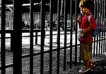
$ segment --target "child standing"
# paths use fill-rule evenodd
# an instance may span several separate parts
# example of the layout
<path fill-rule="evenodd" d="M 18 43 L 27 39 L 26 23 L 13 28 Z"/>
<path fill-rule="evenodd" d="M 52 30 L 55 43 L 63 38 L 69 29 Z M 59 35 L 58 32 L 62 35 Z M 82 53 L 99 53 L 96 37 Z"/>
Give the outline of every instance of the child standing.
<path fill-rule="evenodd" d="M 78 71 L 82 72 L 86 72 L 90 70 L 92 66 L 93 62 L 92 64 L 92 56 L 90 51 L 92 50 L 91 45 L 93 41 L 92 31 L 96 29 L 96 22 L 92 13 L 93 3 L 91 0 L 81 0 L 79 4 L 79 7 L 82 14 L 82 16 L 79 16 L 77 19 L 78 23 L 79 21 L 80 35 L 79 39 L 81 46 L 81 54 L 80 52 L 81 56 L 82 61 L 83 59 L 84 64 L 84 68 L 83 68 L 80 70 Z M 88 18 L 91 14 L 92 16 L 90 19 L 90 21 L 88 21 Z"/>

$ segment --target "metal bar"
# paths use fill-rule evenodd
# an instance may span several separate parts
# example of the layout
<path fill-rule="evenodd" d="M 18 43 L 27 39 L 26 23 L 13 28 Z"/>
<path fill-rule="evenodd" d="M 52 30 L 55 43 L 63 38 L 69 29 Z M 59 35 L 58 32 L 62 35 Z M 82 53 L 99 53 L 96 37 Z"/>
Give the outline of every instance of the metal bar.
<path fill-rule="evenodd" d="M 53 17 L 53 12 L 52 8 L 53 4 L 52 5 L 52 0 L 50 0 L 50 6 L 49 10 L 50 18 L 50 24 L 49 22 L 50 26 L 50 54 L 49 59 L 50 57 L 49 65 L 50 69 L 49 67 L 50 74 L 52 74 L 52 51 L 53 47 L 52 49 L 53 43 L 52 45 L 53 39 L 52 40 L 53 36 L 52 38 L 53 34 L 52 30 L 53 31 L 52 29 L 53 25 L 53 23 L 52 25 Z"/>
<path fill-rule="evenodd" d="M 38 36 L 38 32 L 35 32 L 36 36 L 35 37 L 35 45 L 37 45 Z"/>
<path fill-rule="evenodd" d="M 101 27 L 100 25 L 101 30 L 102 30 L 102 26 L 103 26 L 101 21 L 102 17 L 102 4 L 101 6 L 102 2 L 101 0 L 100 1 L 100 23 Z M 99 53 L 100 56 L 100 50 L 102 49 L 101 46 L 102 44 L 100 40 L 100 44 Z M 102 37 L 102 33 L 103 31 L 101 31 L 101 35 Z"/>
<path fill-rule="evenodd" d="M 64 5 L 64 33 L 65 31 L 64 36 L 64 58 L 63 69 L 65 72 L 66 68 L 66 52 L 67 40 L 67 17 L 66 12 L 67 14 L 66 10 L 67 12 L 66 8 L 67 10 L 66 4 L 67 6 L 66 2 L 67 4 L 66 0 L 63 0 L 63 5 L 64 3 L 63 7 Z"/>
<path fill-rule="evenodd" d="M 103 23 L 105 27 L 105 0 L 103 0 Z M 105 32 L 104 30 L 103 37 L 104 39 L 105 37 Z M 104 44 L 103 48 L 103 54 L 105 49 L 104 46 L 105 46 Z M 105 44 L 105 40 L 104 41 L 103 45 L 104 43 Z"/>
<path fill-rule="evenodd" d="M 34 11 L 33 6 L 33 0 L 30 0 L 30 74 L 33 74 L 33 9 Z"/>
<path fill-rule="evenodd" d="M 97 3 L 96 7 L 97 5 L 97 19 L 96 19 L 98 26 L 100 26 L 99 23 L 99 13 L 98 15 L 99 11 L 99 6 L 98 8 L 99 4 L 99 0 L 96 1 Z M 97 43 L 96 41 L 97 44 L 95 50 L 94 48 L 94 52 L 96 52 L 94 56 L 95 56 L 96 58 L 98 49 L 99 43 L 98 39 L 99 41 L 99 35 L 97 35 Z"/>
<path fill-rule="evenodd" d="M 97 5 L 96 7 L 97 3 L 96 5 L 96 0 L 94 0 L 94 17 L 97 18 L 96 14 L 97 16 L 96 12 L 97 14 Z"/>
<path fill-rule="evenodd" d="M 75 25 L 76 29 L 75 32 L 76 30 L 75 35 L 75 65 L 77 65 L 77 19 L 76 21 L 77 17 L 77 11 L 78 5 L 77 4 L 77 0 L 75 0 Z"/>
<path fill-rule="evenodd" d="M 102 27 L 101 28 L 103 29 L 103 0 L 101 0 L 101 23 Z M 102 45 L 103 41 L 101 41 L 101 45 L 100 56 L 102 53 Z M 103 37 L 103 31 L 102 32 L 102 39 Z"/>
<path fill-rule="evenodd" d="M 73 1 L 74 0 L 70 0 L 70 22 L 71 20 L 70 27 L 71 31 L 70 32 L 70 69 L 72 66 L 72 38 L 73 34 L 72 31 L 73 19 L 73 15 L 72 17 L 73 9 L 72 11 L 73 3 L 72 5 Z"/>
<path fill-rule="evenodd" d="M 57 74 L 59 74 L 60 64 L 60 6 L 61 0 L 57 0 L 57 50 L 58 48 L 57 53 Z"/>
<path fill-rule="evenodd" d="M 13 14 L 13 20 L 14 28 L 13 29 L 14 33 L 13 31 L 11 38 L 12 36 L 12 46 L 11 47 L 13 51 L 13 74 L 22 74 L 22 56 L 21 58 L 22 52 L 22 35 L 21 30 L 22 18 L 22 14 L 21 10 L 22 6 L 21 8 L 22 4 L 21 2 L 23 1 L 19 0 L 13 0 L 14 9 L 13 7 L 14 14 L 13 12 L 14 16 Z"/>
<path fill-rule="evenodd" d="M 106 0 L 104 0 L 104 24 L 106 24 L 106 19 L 105 17 L 106 15 L 105 12 L 106 12 Z M 105 39 L 106 36 L 105 35 L 106 32 L 104 32 L 104 39 Z M 104 52 L 105 52 L 105 45 L 104 45 Z M 104 44 L 106 44 L 105 40 L 104 40 Z M 106 26 L 106 25 L 105 26 Z"/>
<path fill-rule="evenodd" d="M 2 71 L 1 69 L 1 74 L 5 74 L 5 0 L 1 0 L 1 65 Z"/>
<path fill-rule="evenodd" d="M 96 1 L 94 0 L 94 16 L 96 19 L 96 13 L 97 9 L 96 5 Z M 95 42 L 96 44 L 95 40 L 95 36 L 94 38 L 94 48 L 93 52 L 95 52 Z M 91 55 L 94 56 L 94 54 Z M 92 51 L 91 52 L 92 54 Z"/>
<path fill-rule="evenodd" d="M 98 9 L 97 8 L 98 12 L 97 20 L 99 24 L 100 29 L 101 29 L 100 18 L 99 20 L 100 16 L 100 7 L 99 9 L 100 5 L 100 1 L 98 0 L 97 0 L 98 6 L 97 5 Z M 97 43 L 96 53 L 96 57 L 97 55 L 97 54 L 100 48 L 100 41 L 98 41 L 97 42 L 98 44 Z M 101 31 L 100 34 L 98 37 L 98 39 L 97 40 L 99 40 L 99 36 L 101 35 Z"/>
<path fill-rule="evenodd" d="M 103 0 L 101 0 L 101 23 L 102 27 L 101 28 L 103 29 Z M 101 45 L 100 56 L 102 54 L 103 42 L 104 41 L 101 41 Z M 103 31 L 102 32 L 102 39 L 103 37 Z"/>
<path fill-rule="evenodd" d="M 95 15 L 97 16 L 95 16 L 97 23 L 98 26 L 99 21 L 98 17 L 99 19 L 99 14 L 98 13 L 99 13 L 98 0 L 95 0 L 96 4 L 93 5 L 96 5 L 96 10 L 97 12 L 95 12 Z M 95 53 L 98 49 L 98 47 L 99 41 L 98 43 L 99 37 L 99 35 L 97 35 L 97 42 L 96 42 L 94 37 L 94 42 L 97 44 L 94 44 L 94 51 Z M 93 55 L 96 56 L 96 53 Z"/>
<path fill-rule="evenodd" d="M 105 16 L 104 15 L 105 7 L 104 4 L 105 6 L 104 2 L 106 1 L 103 0 L 103 23 L 105 26 Z M 105 39 L 103 42 L 103 48 L 102 53 L 104 53 L 104 48 L 105 44 L 104 46 L 105 42 Z M 105 37 L 105 32 L 103 32 L 103 40 Z"/>
<path fill-rule="evenodd" d="M 81 60 L 81 43 L 79 49 L 78 47 L 79 51 L 79 62 L 77 63 L 81 64 L 82 63 Z M 79 5 L 80 1 L 78 0 L 78 4 L 79 12 L 78 16 L 82 17 L 82 14 L 80 10 Z M 78 23 L 77 30 L 78 33 L 80 27 L 80 23 Z M 82 19 L 81 18 L 81 20 L 82 20 Z"/>
<path fill-rule="evenodd" d="M 101 18 L 102 28 L 102 30 L 104 25 L 103 24 L 103 0 L 101 0 Z M 102 38 L 103 36 L 104 30 L 102 33 Z"/>
<path fill-rule="evenodd" d="M 43 61 L 44 57 L 44 51 L 43 53 L 44 49 L 44 43 L 45 31 L 44 29 L 45 25 L 45 8 L 44 10 L 45 4 L 44 6 L 45 2 L 44 0 L 41 0 L 41 12 L 40 10 L 41 18 L 41 59 L 40 63 L 41 61 L 40 69 L 40 73 L 43 74 L 43 72 L 44 60 Z"/>

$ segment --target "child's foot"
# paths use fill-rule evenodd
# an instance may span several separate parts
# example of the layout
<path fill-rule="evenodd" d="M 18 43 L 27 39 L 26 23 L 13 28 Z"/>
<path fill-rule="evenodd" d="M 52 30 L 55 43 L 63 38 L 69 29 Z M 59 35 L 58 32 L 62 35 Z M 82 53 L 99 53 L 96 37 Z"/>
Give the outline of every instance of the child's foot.
<path fill-rule="evenodd" d="M 95 63 L 93 62 L 91 62 L 90 65 L 91 69 L 93 67 L 95 67 Z"/>
<path fill-rule="evenodd" d="M 92 67 L 88 68 L 82 67 L 79 71 L 80 73 L 84 73 L 92 69 L 90 68 Z"/>

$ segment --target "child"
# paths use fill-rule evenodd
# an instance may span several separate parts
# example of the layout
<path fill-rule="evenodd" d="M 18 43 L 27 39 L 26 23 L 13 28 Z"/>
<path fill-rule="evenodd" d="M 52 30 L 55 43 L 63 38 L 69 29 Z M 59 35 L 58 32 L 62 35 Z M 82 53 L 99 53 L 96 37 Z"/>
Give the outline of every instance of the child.
<path fill-rule="evenodd" d="M 92 56 L 90 52 L 92 50 L 91 45 L 93 41 L 92 31 L 96 29 L 96 22 L 93 15 L 92 13 L 93 3 L 91 0 L 81 0 L 79 4 L 79 7 L 82 14 L 82 16 L 79 16 L 77 19 L 78 23 L 79 21 L 80 35 L 79 39 L 81 46 L 81 59 L 83 60 L 84 64 L 84 69 L 83 67 L 80 71 L 79 69 L 79 72 L 86 72 L 90 70 L 92 66 L 93 62 L 92 61 Z M 88 16 L 91 15 L 93 16 L 90 18 L 90 21 L 88 21 Z"/>

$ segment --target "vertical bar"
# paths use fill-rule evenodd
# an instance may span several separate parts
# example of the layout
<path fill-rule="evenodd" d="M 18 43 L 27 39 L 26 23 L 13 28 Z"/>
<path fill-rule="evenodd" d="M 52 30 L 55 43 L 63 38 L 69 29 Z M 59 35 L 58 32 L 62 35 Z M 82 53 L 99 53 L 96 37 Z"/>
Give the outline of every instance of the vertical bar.
<path fill-rule="evenodd" d="M 45 25 L 45 9 L 44 8 L 45 4 L 44 6 L 45 2 L 44 0 L 41 0 L 41 12 L 40 10 L 41 16 L 41 64 L 40 68 L 41 66 L 40 73 L 43 74 L 43 72 L 44 60 L 43 61 L 44 57 L 43 58 L 44 55 L 44 39 L 45 33 L 44 29 Z"/>
<path fill-rule="evenodd" d="M 33 74 L 33 0 L 30 0 L 30 74 Z"/>
<path fill-rule="evenodd" d="M 101 0 L 101 18 L 102 28 L 102 30 L 104 25 L 103 24 L 103 0 Z M 103 34 L 104 30 L 102 33 L 102 38 L 103 36 Z M 102 48 L 101 49 L 102 51 Z"/>
<path fill-rule="evenodd" d="M 64 60 L 63 69 L 65 72 L 66 68 L 66 51 L 67 39 L 67 22 L 66 24 L 67 20 L 66 22 L 67 19 L 66 12 L 67 14 L 66 10 L 67 12 L 66 8 L 67 9 L 66 5 L 67 1 L 66 3 L 67 0 L 63 0 L 64 6 L 63 4 L 64 8 L 64 32 L 65 30 L 64 37 Z"/>
<path fill-rule="evenodd" d="M 104 12 L 105 8 L 104 3 L 106 1 L 103 0 L 103 23 L 105 27 L 105 21 Z M 103 40 L 103 48 L 102 53 L 104 53 L 104 48 L 105 40 Z M 103 39 L 105 39 L 105 30 L 103 33 Z"/>
<path fill-rule="evenodd" d="M 104 13 L 105 9 L 105 3 L 104 2 L 106 1 L 103 0 L 103 23 L 105 27 L 105 13 L 104 15 L 105 11 Z M 103 40 L 104 38 L 103 44 L 103 48 L 102 53 L 104 53 L 105 47 L 104 49 L 105 44 L 104 46 L 105 42 L 105 30 L 103 33 Z"/>
<path fill-rule="evenodd" d="M 104 8 L 105 6 L 104 11 L 104 16 L 106 19 L 106 13 L 105 15 L 106 11 L 106 0 L 104 0 Z"/>
<path fill-rule="evenodd" d="M 97 19 L 96 20 L 99 27 L 100 27 L 99 20 L 99 0 L 95 1 L 97 2 L 97 6 L 96 4 L 97 10 Z M 98 42 L 99 38 L 99 35 L 97 35 L 97 41 L 96 48 L 94 50 L 95 53 L 96 51 L 95 56 L 96 58 L 97 54 L 97 53 L 99 45 L 99 40 Z"/>
<path fill-rule="evenodd" d="M 60 61 L 60 4 L 61 0 L 57 0 L 57 29 L 58 27 L 57 34 L 57 45 L 58 43 L 57 48 L 57 74 L 59 74 Z"/>
<path fill-rule="evenodd" d="M 53 14 L 52 10 L 53 12 L 52 7 L 53 3 L 52 5 L 52 0 L 50 0 L 50 6 L 49 10 L 50 16 L 50 57 L 49 55 L 50 59 L 49 63 L 50 65 L 49 64 L 50 69 L 49 67 L 50 74 L 52 74 L 52 48 L 53 50 L 52 46 L 53 44 L 52 45 L 53 39 L 52 41 L 53 36 L 52 38 L 53 33 L 52 30 L 53 25 L 52 22 L 53 18 Z"/>
<path fill-rule="evenodd" d="M 101 18 L 102 12 L 102 5 L 101 4 L 102 4 L 101 0 L 100 0 L 100 20 L 99 18 L 100 26 L 101 30 L 102 30 L 102 26 L 104 25 L 101 24 L 101 20 L 102 16 Z M 99 54 L 100 56 L 101 44 L 101 38 L 100 39 L 100 43 Z M 101 36 L 102 38 L 102 33 L 103 31 L 101 31 Z"/>
<path fill-rule="evenodd" d="M 103 15 L 102 11 L 102 3 L 103 5 L 102 0 L 101 1 L 101 20 L 100 18 L 101 25 L 101 29 L 103 29 L 103 20 L 102 22 L 103 18 L 102 20 L 103 16 L 102 13 Z M 101 55 L 102 47 L 102 39 L 101 41 L 101 48 L 99 52 L 99 55 Z M 103 30 L 102 32 L 102 37 L 103 39 Z"/>
<path fill-rule="evenodd" d="M 96 0 L 92 1 L 94 2 L 94 16 L 96 19 L 96 13 L 97 9 L 96 4 Z"/>
<path fill-rule="evenodd" d="M 98 4 L 97 5 L 98 8 L 97 9 L 98 12 L 97 21 L 99 24 L 99 28 L 101 29 L 100 18 L 99 20 L 100 16 L 100 7 L 99 9 L 100 5 L 100 1 L 98 0 L 97 1 Z M 99 41 L 101 34 L 101 30 L 100 32 L 100 33 L 97 39 L 97 45 L 98 43 L 96 51 L 96 57 L 97 55 L 97 54 L 100 48 L 100 41 Z"/>
<path fill-rule="evenodd" d="M 102 0 L 101 1 L 101 15 L 99 16 L 101 16 L 100 20 L 101 24 L 101 29 L 103 29 L 103 25 L 102 18 L 103 18 L 102 11 Z M 99 52 L 99 55 L 101 55 L 102 45 L 102 39 L 101 42 L 101 48 Z M 101 39 L 103 38 L 103 32 L 102 30 Z"/>
<path fill-rule="evenodd" d="M 38 36 L 38 32 L 35 32 L 36 36 L 34 37 L 36 38 L 35 41 L 35 45 L 37 45 Z"/>
<path fill-rule="evenodd" d="M 12 37 L 12 47 L 11 45 L 13 52 L 13 65 L 14 63 L 13 68 L 13 73 L 16 74 L 22 74 L 22 56 L 21 58 L 22 52 L 22 34 L 21 30 L 22 18 L 22 11 L 21 13 L 22 8 L 21 10 L 22 6 L 21 8 L 22 4 L 21 2 L 23 1 L 19 0 L 13 0 L 14 9 L 13 7 L 14 14 L 13 12 L 14 16 L 13 14 L 14 17 L 12 18 L 14 19 L 13 22 L 14 25 Z"/>
<path fill-rule="evenodd" d="M 94 5 L 94 12 L 93 10 L 94 14 L 95 19 L 96 17 L 96 4 L 95 0 L 93 1 Z M 94 48 L 93 53 L 95 50 L 95 42 L 96 44 L 95 40 L 95 36 L 94 38 L 94 47 L 93 45 Z M 92 51 L 91 52 L 92 54 Z M 93 55 L 94 57 L 94 54 Z"/>
<path fill-rule="evenodd" d="M 106 15 L 105 16 L 106 9 L 106 3 L 105 5 L 106 1 L 106 0 L 104 0 L 104 24 L 106 24 L 106 17 L 105 19 Z M 104 32 L 104 39 L 105 39 L 106 36 L 105 35 L 106 32 Z M 104 53 L 105 51 L 105 45 L 104 46 Z M 106 44 L 105 40 L 104 41 L 104 45 L 105 43 Z M 106 28 L 106 25 L 105 26 Z"/>
<path fill-rule="evenodd" d="M 77 65 L 77 19 L 76 21 L 77 17 L 77 11 L 78 5 L 77 7 L 78 3 L 77 5 L 77 0 L 75 0 L 75 24 L 76 28 L 75 32 L 76 30 L 75 37 L 75 65 Z"/>
<path fill-rule="evenodd" d="M 101 16 L 100 8 L 101 10 L 100 6 L 101 8 L 100 0 L 98 0 L 98 14 L 99 12 L 98 16 L 99 26 L 101 30 L 101 27 L 100 17 L 101 19 L 100 14 Z M 100 48 L 100 40 L 98 42 L 99 42 L 99 46 L 98 51 L 97 53 L 99 52 Z M 101 32 L 100 30 L 100 34 L 99 39 L 100 39 L 101 33 Z M 96 55 L 97 55 L 97 54 L 96 54 Z"/>
<path fill-rule="evenodd" d="M 97 0 L 94 0 L 94 16 L 98 24 L 98 4 Z M 94 45 L 93 56 L 95 56 L 95 51 L 99 48 L 95 48 L 98 46 L 98 34 L 96 39 L 96 37 L 94 37 Z M 95 42 L 96 40 L 97 38 L 97 42 Z"/>
<path fill-rule="evenodd" d="M 106 24 L 106 0 L 104 0 L 104 24 Z M 104 39 L 106 36 L 105 37 L 106 33 L 105 35 L 106 32 L 104 32 L 104 33 Z M 105 43 L 104 44 L 106 44 L 106 38 L 104 41 Z M 106 48 L 105 50 L 104 48 L 104 52 L 106 52 Z M 104 46 L 105 49 L 105 45 Z M 105 26 L 106 28 L 106 25 Z"/>
<path fill-rule="evenodd" d="M 73 20 L 72 16 L 73 10 L 72 11 L 73 3 L 72 5 L 73 1 L 74 0 L 70 0 L 70 22 L 71 20 L 70 26 L 71 31 L 70 32 L 70 69 L 72 66 L 72 37 L 73 33 L 72 35 L 72 28 L 73 23 L 72 19 Z"/>
<path fill-rule="evenodd" d="M 77 63 L 82 64 L 81 59 L 81 44 L 79 43 L 80 44 L 78 49 L 79 51 L 78 55 L 79 53 L 79 62 Z M 80 0 L 78 0 L 78 8 L 79 10 L 76 12 L 78 12 L 78 16 L 82 17 L 82 15 L 80 11 L 80 10 L 79 6 Z M 80 28 L 79 24 L 81 23 L 78 23 L 77 29 L 77 33 L 79 30 L 79 26 Z M 82 20 L 82 19 L 81 18 L 81 20 Z"/>
<path fill-rule="evenodd" d="M 102 23 L 103 26 L 102 27 L 102 30 L 104 26 L 103 22 L 104 18 L 103 20 L 104 16 L 103 18 L 104 14 L 103 16 L 103 9 L 104 11 L 103 6 L 104 5 L 103 0 L 102 1 L 102 5 L 101 3 L 102 7 L 102 11 L 101 9 L 102 13 L 102 21 L 101 19 Z M 103 52 L 103 40 L 102 40 L 101 45 L 101 53 L 99 54 L 103 54 L 102 50 Z M 104 32 L 103 30 L 102 35 L 102 39 L 103 39 L 104 35 L 103 37 Z"/>
<path fill-rule="evenodd" d="M 1 0 L 1 66 L 2 70 L 1 68 L 1 74 L 5 74 L 5 0 Z"/>

